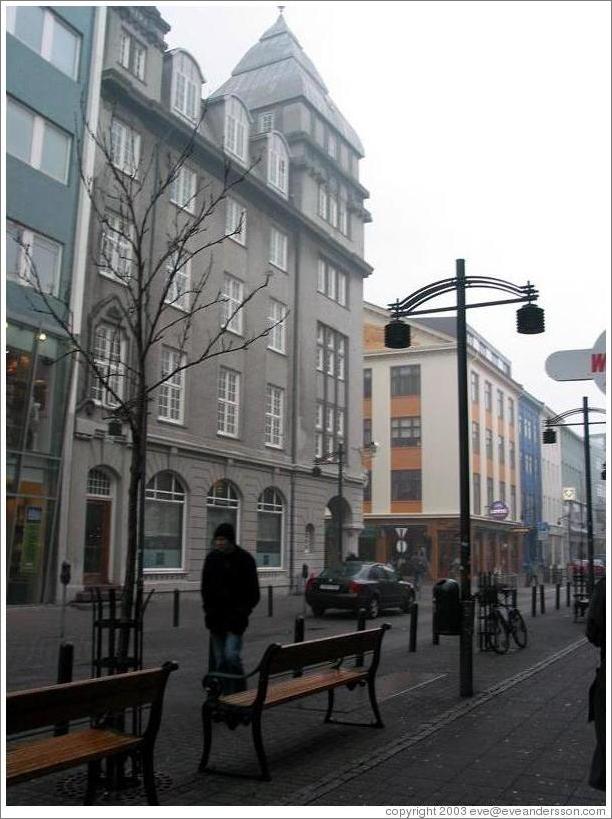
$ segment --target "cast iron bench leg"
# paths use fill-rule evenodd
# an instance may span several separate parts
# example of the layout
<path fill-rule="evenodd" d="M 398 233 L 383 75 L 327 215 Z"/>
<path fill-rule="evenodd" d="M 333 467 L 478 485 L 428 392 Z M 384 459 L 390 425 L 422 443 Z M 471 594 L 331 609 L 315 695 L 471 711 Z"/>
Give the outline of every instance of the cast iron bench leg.
<path fill-rule="evenodd" d="M 203 739 L 204 737 L 203 747 L 203 751 L 199 767 L 199 771 L 204 771 L 207 765 L 212 743 L 212 722 L 210 709 L 209 711 L 205 703 L 202 707 Z"/>
<path fill-rule="evenodd" d="M 261 713 L 253 714 L 252 723 L 252 731 L 254 744 L 262 774 L 262 779 L 269 782 L 271 778 L 269 773 L 266 756 L 264 750 L 261 732 Z"/>
<path fill-rule="evenodd" d="M 384 724 L 381 717 L 376 698 L 375 687 L 375 682 L 373 677 L 368 678 L 368 690 L 371 706 L 373 711 L 376 718 L 376 727 L 383 728 Z"/>
<path fill-rule="evenodd" d="M 143 768 L 143 780 L 145 792 L 147 797 L 147 801 L 149 805 L 159 805 L 156 789 L 154 773 L 153 756 L 153 750 L 150 748 L 143 750 L 142 756 Z"/>
<path fill-rule="evenodd" d="M 101 767 L 101 760 L 96 760 L 87 764 L 87 787 L 83 805 L 93 805 L 95 798 Z"/>
<path fill-rule="evenodd" d="M 331 715 L 333 710 L 334 704 L 334 688 L 328 690 L 328 706 L 324 721 L 326 723 L 331 721 Z"/>

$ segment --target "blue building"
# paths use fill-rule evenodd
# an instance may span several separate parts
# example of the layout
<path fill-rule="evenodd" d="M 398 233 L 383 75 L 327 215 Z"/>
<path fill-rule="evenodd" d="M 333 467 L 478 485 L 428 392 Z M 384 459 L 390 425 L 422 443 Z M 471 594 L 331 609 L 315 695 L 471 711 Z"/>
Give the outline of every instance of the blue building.
<path fill-rule="evenodd" d="M 77 160 L 84 115 L 95 127 L 101 57 L 106 9 L 76 5 L 59 7 L 7 6 L 6 66 L 6 222 L 7 244 L 6 277 L 6 319 L 7 601 L 11 603 L 34 603 L 46 600 L 55 585 L 48 580 L 56 572 L 55 551 L 66 415 L 72 383 L 72 364 L 66 339 L 59 334 L 56 322 L 46 314 L 43 300 L 34 291 L 41 289 L 65 308 L 72 328 L 78 333 L 85 255 L 88 211 L 80 183 Z M 86 144 L 80 157 L 87 163 L 90 159 L 91 149 Z"/>
<path fill-rule="evenodd" d="M 541 447 L 542 443 L 541 420 L 544 404 L 524 391 L 519 396 L 519 453 L 521 492 L 521 518 L 527 530 L 523 540 L 523 565 L 526 569 L 530 566 L 535 569 L 543 566 L 543 555 L 542 544 L 538 537 L 538 527 L 542 520 L 542 468 Z"/>

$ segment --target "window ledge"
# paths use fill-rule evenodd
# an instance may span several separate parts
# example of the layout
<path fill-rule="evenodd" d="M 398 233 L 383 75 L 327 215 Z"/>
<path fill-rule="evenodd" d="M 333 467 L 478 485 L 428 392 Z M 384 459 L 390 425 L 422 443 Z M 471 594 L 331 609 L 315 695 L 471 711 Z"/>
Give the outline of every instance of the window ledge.
<path fill-rule="evenodd" d="M 187 426 L 183 420 L 175 420 L 163 417 L 157 416 L 157 420 L 159 423 L 166 424 L 177 427 L 187 428 Z"/>
<path fill-rule="evenodd" d="M 286 350 L 282 350 L 269 346 L 266 348 L 270 351 L 283 356 L 286 358 L 287 354 Z"/>
<path fill-rule="evenodd" d="M 98 268 L 98 274 L 107 279 L 128 288 L 129 284 L 128 281 L 120 278 L 111 272 L 108 272 L 104 269 Z M 131 275 L 129 278 L 131 279 Z"/>
<path fill-rule="evenodd" d="M 217 435 L 222 437 L 229 438 L 235 440 L 239 440 L 239 435 L 220 431 L 218 429 L 217 434 Z"/>

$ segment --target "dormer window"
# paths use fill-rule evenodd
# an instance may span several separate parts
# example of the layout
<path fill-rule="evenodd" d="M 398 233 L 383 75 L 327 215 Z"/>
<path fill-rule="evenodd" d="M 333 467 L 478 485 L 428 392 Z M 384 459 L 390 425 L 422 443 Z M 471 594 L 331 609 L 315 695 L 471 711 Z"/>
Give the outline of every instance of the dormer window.
<path fill-rule="evenodd" d="M 225 149 L 243 163 L 246 163 L 247 157 L 247 149 L 249 134 L 249 116 L 247 111 L 240 101 L 235 97 L 231 97 L 226 101 L 225 116 Z"/>
<path fill-rule="evenodd" d="M 197 121 L 200 112 L 199 108 L 201 96 L 202 77 L 198 67 L 192 59 L 186 54 L 179 52 L 174 56 L 173 67 L 173 89 L 172 98 L 174 111 L 180 114 L 193 122 Z"/>
<path fill-rule="evenodd" d="M 273 133 L 268 138 L 268 183 L 286 197 L 288 190 L 288 153 L 285 142 L 279 134 Z"/>
<path fill-rule="evenodd" d="M 140 80 L 144 82 L 145 75 L 146 47 L 130 34 L 123 29 L 121 39 L 120 64 L 132 74 Z"/>
<path fill-rule="evenodd" d="M 268 133 L 274 129 L 274 114 L 273 110 L 268 112 L 264 112 L 259 114 L 258 119 L 258 133 L 262 134 L 264 133 Z"/>

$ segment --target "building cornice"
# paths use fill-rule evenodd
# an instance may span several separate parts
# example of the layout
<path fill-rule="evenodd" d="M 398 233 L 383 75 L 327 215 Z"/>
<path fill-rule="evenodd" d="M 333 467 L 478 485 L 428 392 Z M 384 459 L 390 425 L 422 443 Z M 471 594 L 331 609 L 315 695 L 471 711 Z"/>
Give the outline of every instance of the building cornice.
<path fill-rule="evenodd" d="M 270 209 L 292 221 L 294 227 L 298 226 L 307 231 L 320 243 L 326 246 L 344 259 L 346 264 L 353 265 L 365 278 L 372 273 L 373 267 L 328 234 L 300 211 L 290 200 L 282 199 L 269 188 L 266 183 L 253 174 L 249 174 L 241 185 L 241 193 L 245 191 L 262 199 Z M 110 101 L 115 101 L 117 95 L 121 96 L 123 103 L 134 106 L 143 120 L 152 120 L 151 129 L 156 125 L 171 126 L 180 135 L 189 140 L 192 135 L 192 129 L 188 123 L 175 116 L 160 103 L 145 96 L 136 89 L 130 81 L 114 68 L 106 68 L 102 75 L 102 90 Z M 221 148 L 201 134 L 197 134 L 194 142 L 195 150 L 205 159 L 208 171 L 215 174 L 222 180 L 228 159 Z M 235 171 L 236 177 L 241 172 Z"/>

